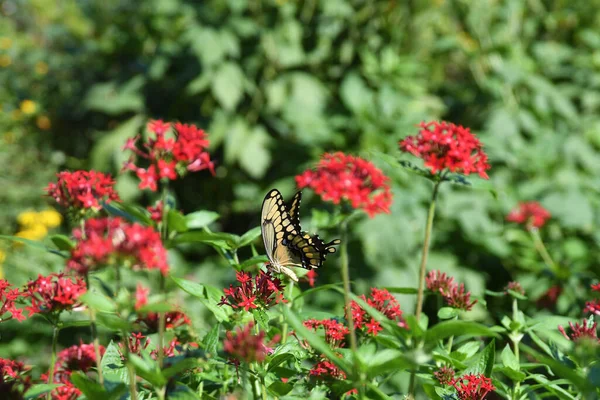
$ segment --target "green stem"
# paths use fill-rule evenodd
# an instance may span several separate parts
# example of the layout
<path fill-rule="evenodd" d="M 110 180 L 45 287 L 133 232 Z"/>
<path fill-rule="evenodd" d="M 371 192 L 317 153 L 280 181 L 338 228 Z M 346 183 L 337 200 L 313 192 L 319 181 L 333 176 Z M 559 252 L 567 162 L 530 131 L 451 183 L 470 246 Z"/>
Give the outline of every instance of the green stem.
<path fill-rule="evenodd" d="M 168 187 L 166 183 L 162 186 L 162 196 L 163 212 L 161 226 L 161 237 L 164 244 L 168 238 L 168 232 L 167 219 L 169 208 L 167 203 L 168 191 Z M 164 354 L 165 320 L 166 316 L 164 312 L 160 311 L 159 314 L 159 324 L 158 356 L 158 363 L 160 368 L 163 368 Z M 164 300 L 166 303 L 167 298 L 165 277 L 161 272 L 159 281 L 160 293 L 164 296 Z"/>
<path fill-rule="evenodd" d="M 351 292 L 349 268 L 349 262 L 347 246 L 347 220 L 344 220 L 341 224 L 341 239 L 340 250 L 341 268 L 344 291 L 345 310 L 346 320 L 348 321 L 350 334 L 350 346 L 352 351 L 354 367 L 354 384 L 361 394 L 363 393 L 362 386 L 356 381 L 358 377 L 359 368 L 357 356 L 357 342 L 351 306 Z"/>
<path fill-rule="evenodd" d="M 101 365 L 101 360 L 100 347 L 97 329 L 96 320 L 95 310 L 89 306 L 90 322 L 90 328 L 93 341 L 94 350 L 95 354 L 98 379 L 100 385 L 103 385 L 104 383 Z M 85 281 L 88 292 L 91 288 L 89 281 L 89 275 L 87 272 L 85 275 Z"/>
<path fill-rule="evenodd" d="M 520 365 L 520 352 L 519 348 L 520 336 L 515 337 L 511 335 L 511 340 L 513 344 L 514 350 L 514 354 L 517 361 L 517 365 Z M 513 400 L 517 400 L 519 398 L 520 390 L 520 382 L 516 382 L 515 386 L 512 392 Z M 519 310 L 518 307 L 518 301 L 515 297 L 513 300 L 513 320 L 517 320 Z"/>
<path fill-rule="evenodd" d="M 129 361 L 130 356 L 129 345 L 129 333 L 124 331 L 121 333 L 122 337 L 123 351 L 128 372 L 129 382 L 130 400 L 137 400 L 136 375 L 134 366 Z"/>
<path fill-rule="evenodd" d="M 424 297 L 424 288 L 428 255 L 435 212 L 436 201 L 439 187 L 443 181 L 443 179 L 435 183 L 433 190 L 427 218 L 421 261 L 419 271 L 419 278 L 416 309 L 415 314 L 417 322 L 419 322 L 422 313 Z M 409 390 L 409 398 L 414 400 L 416 374 L 416 370 L 411 371 Z"/>
<path fill-rule="evenodd" d="M 59 328 L 55 325 L 53 326 L 52 347 L 51 361 L 50 368 L 48 378 L 48 383 L 50 384 L 54 383 L 54 377 L 56 358 L 57 350 L 56 352 L 59 330 Z M 47 395 L 47 400 L 51 400 L 51 390 Z"/>
<path fill-rule="evenodd" d="M 290 309 L 291 309 L 293 304 L 293 293 L 294 281 L 290 279 L 290 282 L 287 288 L 288 296 L 287 295 L 288 301 L 289 302 L 285 305 Z M 283 322 L 281 343 L 284 344 L 286 343 L 288 335 L 288 331 L 289 327 L 287 322 L 284 318 Z"/>
<path fill-rule="evenodd" d="M 532 227 L 529 230 L 534 242 L 534 246 L 547 266 L 556 274 L 558 269 L 556 264 L 553 260 L 543 242 L 537 228 Z"/>
<path fill-rule="evenodd" d="M 115 291 L 114 296 L 115 294 L 115 300 L 118 296 L 121 288 L 121 277 L 120 266 L 117 264 L 115 267 Z"/>

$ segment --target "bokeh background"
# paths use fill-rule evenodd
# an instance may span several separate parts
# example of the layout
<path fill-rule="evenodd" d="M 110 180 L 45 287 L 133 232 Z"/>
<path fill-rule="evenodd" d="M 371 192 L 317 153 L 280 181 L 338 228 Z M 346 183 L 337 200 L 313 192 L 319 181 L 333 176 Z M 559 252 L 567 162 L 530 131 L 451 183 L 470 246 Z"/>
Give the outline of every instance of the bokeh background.
<path fill-rule="evenodd" d="M 539 200 L 553 215 L 542 234 L 555 260 L 572 271 L 597 271 L 600 232 L 596 230 L 600 196 L 600 1 L 484 0 L 376 0 L 208 0 L 204 1 L 164 0 L 127 1 L 119 0 L 1 0 L 0 9 L 0 234 L 17 234 L 47 243 L 47 233 L 70 232 L 67 220 L 57 227 L 36 213 L 52 207 L 42 190 L 60 169 L 94 169 L 117 174 L 127 156 L 120 149 L 126 139 L 141 131 L 149 118 L 198 124 L 209 132 L 212 156 L 218 164 L 216 178 L 207 173 L 191 174 L 173 186 L 181 211 L 212 210 L 222 215 L 211 229 L 239 234 L 259 225 L 259 209 L 265 192 L 277 186 L 288 199 L 295 191 L 294 176 L 316 163 L 322 152 L 339 150 L 370 159 L 392 179 L 394 201 L 391 214 L 359 219 L 351 226 L 350 261 L 356 292 L 363 293 L 371 286 L 415 286 L 431 183 L 393 165 L 385 155 L 400 158 L 397 141 L 417 131 L 417 122 L 442 119 L 470 127 L 482 139 L 492 165 L 489 184 L 474 178 L 474 187 L 442 186 L 428 267 L 451 273 L 478 297 L 487 289 L 501 291 L 509 280 L 519 279 L 533 299 L 541 296 L 553 283 L 551 278 L 527 273 L 542 265 L 525 232 L 506 223 L 505 216 L 520 200 Z M 201 245 L 171 250 L 172 273 L 221 288 L 234 279 L 233 269 L 210 248 Z M 17 285 L 39 274 L 61 269 L 62 259 L 34 248 L 0 241 L 2 275 Z M 49 327 L 33 322 L 1 324 L 0 354 L 6 357 L 27 355 L 43 364 L 40 348 L 49 349 Z M 306 190 L 302 223 L 328 240 L 337 237 L 336 229 L 320 229 L 329 206 Z M 152 195 L 138 191 L 136 178 L 123 173 L 117 177 L 119 193 L 125 201 L 151 205 Z M 319 272 L 318 284 L 339 281 L 338 259 L 331 257 Z M 339 299 L 322 291 L 313 301 L 315 307 L 341 312 Z M 184 304 L 201 334 L 212 321 L 204 318 L 199 303 Z M 478 306 L 468 317 L 489 322 L 498 317 L 492 302 L 487 309 Z M 557 311 L 567 315 L 575 303 L 568 293 L 558 298 Z M 75 336 L 87 340 L 87 330 L 65 330 L 60 340 L 69 345 Z M 399 297 L 404 310 L 413 312 L 413 296 Z"/>

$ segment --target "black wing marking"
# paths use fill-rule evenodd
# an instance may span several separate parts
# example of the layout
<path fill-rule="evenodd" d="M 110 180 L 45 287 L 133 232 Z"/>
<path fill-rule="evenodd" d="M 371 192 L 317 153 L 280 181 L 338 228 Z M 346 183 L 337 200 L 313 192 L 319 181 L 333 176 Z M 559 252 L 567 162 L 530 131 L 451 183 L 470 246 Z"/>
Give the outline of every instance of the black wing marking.
<path fill-rule="evenodd" d="M 288 260 L 280 260 L 276 258 L 283 253 L 277 251 L 279 246 L 285 246 L 298 235 L 298 231 L 292 222 L 281 194 L 277 189 L 273 189 L 264 197 L 261 214 L 261 231 L 266 252 L 269 259 L 272 263 L 278 264 Z"/>
<path fill-rule="evenodd" d="M 332 247 L 338 245 L 342 242 L 338 239 L 326 243 L 317 235 L 311 235 L 305 231 L 293 239 L 289 246 L 297 252 L 302 262 L 302 267 L 306 269 L 318 268 L 321 267 L 326 258 L 326 254 L 335 253 L 337 248 Z"/>
<path fill-rule="evenodd" d="M 289 215 L 292 222 L 297 230 L 301 232 L 300 223 L 300 217 L 299 213 L 302 196 L 302 192 L 298 191 L 294 196 L 291 203 L 288 208 Z"/>

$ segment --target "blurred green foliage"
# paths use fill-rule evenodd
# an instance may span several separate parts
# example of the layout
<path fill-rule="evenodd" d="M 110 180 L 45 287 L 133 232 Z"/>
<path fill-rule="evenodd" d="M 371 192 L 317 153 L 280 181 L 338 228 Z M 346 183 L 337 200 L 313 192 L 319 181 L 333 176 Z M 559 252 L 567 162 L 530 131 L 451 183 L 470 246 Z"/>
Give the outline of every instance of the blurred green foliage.
<path fill-rule="evenodd" d="M 396 143 L 405 136 L 416 133 L 416 122 L 440 118 L 470 127 L 481 137 L 491 161 L 490 184 L 498 194 L 494 197 L 480 181 L 471 189 L 448 185 L 441 190 L 429 268 L 447 271 L 479 296 L 486 289 L 501 290 L 507 281 L 521 277 L 526 290 L 540 296 L 553 283 L 551 279 L 528 279 L 526 272 L 542 263 L 531 247 L 531 238 L 504 224 L 505 214 L 521 200 L 538 200 L 552 212 L 553 220 L 544 231 L 550 252 L 561 265 L 583 276 L 598 269 L 599 231 L 600 109 L 600 2 L 457 0 L 368 1 L 360 0 L 213 0 L 81 1 L 5 0 L 0 3 L 3 20 L 0 26 L 0 159 L 5 167 L 2 177 L 0 231 L 11 234 L 16 229 L 15 216 L 26 208 L 42 206 L 41 192 L 56 168 L 94 168 L 116 174 L 127 157 L 120 149 L 126 138 L 137 134 L 148 117 L 198 124 L 209 132 L 213 157 L 218 162 L 217 177 L 197 173 L 174 185 L 179 208 L 188 213 L 198 209 L 217 211 L 221 216 L 214 229 L 240 234 L 258 225 L 258 212 L 264 192 L 276 185 L 288 197 L 293 193 L 293 176 L 314 164 L 324 151 L 343 150 L 372 160 L 394 180 L 393 213 L 354 223 L 351 239 L 351 273 L 360 293 L 372 285 L 416 286 L 418 262 L 431 183 L 390 165 L 381 153 L 399 156 Z M 232 278 L 232 271 L 207 248 L 191 248 L 173 255 L 175 263 L 201 281 L 217 285 Z M 310 231 L 325 224 L 321 212 L 328 207 L 307 193 L 302 221 Z M 130 175 L 119 175 L 118 188 L 124 199 L 150 204 L 150 198 L 137 198 L 136 181 Z M 320 283 L 339 279 L 334 256 L 320 272 Z M 412 309 L 413 296 L 401 296 L 403 308 Z M 494 318 L 481 308 L 474 319 Z M 558 302 L 565 313 L 573 302 Z M 334 238 L 338 233 L 331 229 L 321 236 Z"/>

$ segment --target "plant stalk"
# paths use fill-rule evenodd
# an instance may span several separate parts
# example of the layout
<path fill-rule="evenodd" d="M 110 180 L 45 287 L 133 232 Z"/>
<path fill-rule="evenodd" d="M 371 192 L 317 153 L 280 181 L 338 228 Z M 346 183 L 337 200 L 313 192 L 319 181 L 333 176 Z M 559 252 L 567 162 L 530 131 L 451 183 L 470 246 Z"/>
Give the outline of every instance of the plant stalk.
<path fill-rule="evenodd" d="M 168 187 L 166 183 L 162 186 L 162 196 L 163 212 L 160 232 L 164 244 L 168 238 L 168 232 L 167 219 L 169 208 L 167 200 L 168 192 Z M 159 320 L 158 332 L 159 336 L 158 345 L 158 363 L 160 368 L 163 368 L 164 356 L 164 347 L 165 325 L 165 320 L 166 316 L 164 312 L 160 311 L 158 316 Z M 159 286 L 160 292 L 164 297 L 165 302 L 167 295 L 165 288 L 166 284 L 165 277 L 161 272 L 159 280 Z"/>
<path fill-rule="evenodd" d="M 426 272 L 426 268 L 431 237 L 435 212 L 436 201 L 439 187 L 443 181 L 443 179 L 434 184 L 431 200 L 428 212 L 425 234 L 422 252 L 422 256 L 419 271 L 419 278 L 416 309 L 415 313 L 416 321 L 419 323 L 422 312 L 424 297 L 424 288 Z M 408 399 L 414 399 L 416 372 L 414 369 L 411 373 Z M 451 347 L 451 342 L 449 347 Z"/>
<path fill-rule="evenodd" d="M 556 263 L 554 262 L 542 240 L 538 229 L 534 227 L 529 229 L 529 231 L 533 239 L 535 248 L 538 252 L 545 263 L 554 273 L 558 273 L 558 269 Z"/>
<path fill-rule="evenodd" d="M 288 293 L 288 303 L 285 305 L 291 310 L 293 303 L 293 293 L 294 281 L 290 279 L 290 283 L 286 289 Z M 284 344 L 286 343 L 288 335 L 288 331 L 289 327 L 286 319 L 283 320 L 282 332 L 282 336 L 281 343 Z"/>
<path fill-rule="evenodd" d="M 56 352 L 59 330 L 55 323 L 53 326 L 52 347 L 51 361 L 48 378 L 48 383 L 50 384 L 54 383 L 54 376 L 56 359 L 57 351 Z M 49 391 L 47 395 L 47 400 L 51 400 L 52 397 L 51 394 L 52 391 Z"/>
<path fill-rule="evenodd" d="M 93 341 L 94 350 L 95 354 L 97 371 L 98 377 L 98 381 L 102 386 L 104 383 L 101 365 L 101 360 L 100 347 L 97 329 L 96 321 L 96 317 L 95 310 L 91 307 L 87 309 L 89 309 L 90 321 L 90 328 Z M 88 292 L 91 289 L 89 281 L 89 273 L 85 273 L 85 281 Z"/>

